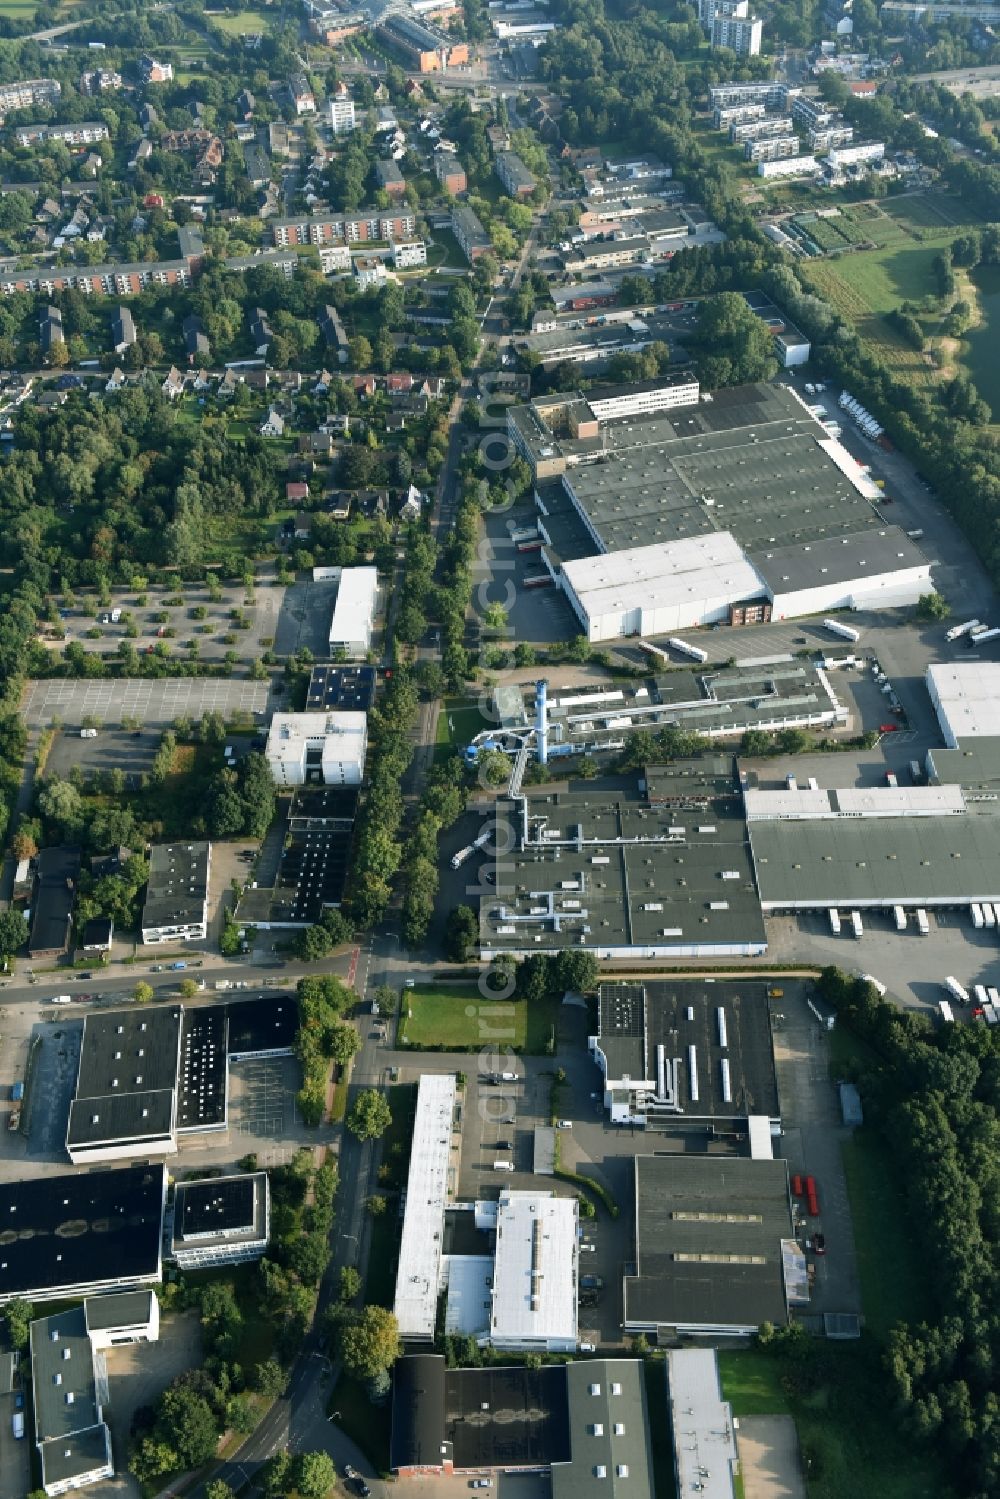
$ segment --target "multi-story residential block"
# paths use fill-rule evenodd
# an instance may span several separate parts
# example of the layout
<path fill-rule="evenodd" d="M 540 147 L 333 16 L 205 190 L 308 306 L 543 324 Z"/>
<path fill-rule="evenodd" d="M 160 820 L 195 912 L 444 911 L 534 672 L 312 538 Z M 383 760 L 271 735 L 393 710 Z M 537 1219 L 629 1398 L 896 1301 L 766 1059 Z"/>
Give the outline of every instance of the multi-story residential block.
<path fill-rule="evenodd" d="M 352 132 L 356 127 L 356 114 L 354 101 L 351 96 L 334 98 L 328 101 L 328 122 L 335 136 Z"/>
<path fill-rule="evenodd" d="M 88 267 L 32 267 L 21 270 L 6 266 L 0 274 L 0 295 L 9 296 L 19 291 L 49 295 L 58 290 L 75 289 L 85 294 L 129 296 L 137 295 L 150 285 L 192 285 L 192 271 L 187 261 L 176 261 L 130 264 L 106 264 Z"/>
<path fill-rule="evenodd" d="M 406 269 L 426 265 L 427 259 L 427 246 L 423 240 L 395 242 L 392 252 L 393 264 L 397 270 Z"/>
<path fill-rule="evenodd" d="M 373 287 L 377 288 L 385 284 L 387 277 L 387 271 L 384 262 L 376 256 L 358 256 L 354 263 L 354 274 L 359 290 L 365 291 Z"/>
<path fill-rule="evenodd" d="M 149 55 L 144 55 L 140 62 L 140 72 L 142 80 L 145 84 L 153 84 L 173 81 L 174 73 L 172 62 L 163 62 Z"/>
<path fill-rule="evenodd" d="M 315 96 L 304 74 L 295 74 L 288 80 L 288 93 L 297 116 L 316 112 L 316 101 Z"/>
<path fill-rule="evenodd" d="M 108 138 L 109 134 L 107 126 L 102 123 L 89 121 L 69 124 L 60 124 L 48 125 L 35 124 L 16 128 L 14 138 L 18 145 L 26 147 L 48 140 L 64 142 L 69 145 L 91 144 Z"/>
<path fill-rule="evenodd" d="M 492 250 L 492 243 L 488 234 L 473 210 L 463 203 L 455 203 L 452 209 L 452 230 L 467 260 L 471 263 Z"/>
<path fill-rule="evenodd" d="M 709 105 L 713 110 L 746 104 L 761 103 L 769 111 L 784 112 L 791 101 L 801 96 L 802 89 L 773 81 L 752 83 L 727 83 L 714 86 L 709 90 Z"/>
<path fill-rule="evenodd" d="M 85 95 L 93 95 L 120 90 L 124 84 L 121 74 L 113 70 L 100 69 L 82 73 L 80 81 L 80 92 Z"/>
<path fill-rule="evenodd" d="M 520 200 L 530 197 L 536 188 L 536 179 L 516 153 L 509 151 L 501 151 L 496 156 L 494 166 L 496 174 L 509 195 L 514 198 Z"/>
<path fill-rule="evenodd" d="M 436 177 L 447 193 L 454 196 L 467 191 L 467 180 L 465 171 L 461 164 L 455 156 L 447 152 L 439 151 L 434 158 L 434 169 Z"/>
<path fill-rule="evenodd" d="M 728 16 L 717 13 L 713 21 L 712 32 L 712 48 L 728 48 L 740 56 L 757 56 L 761 52 L 763 20 L 756 16 Z"/>
<path fill-rule="evenodd" d="M 744 159 L 751 162 L 768 162 L 793 158 L 800 154 L 801 146 L 799 138 L 792 133 L 769 138 L 748 140 L 744 144 Z"/>
<path fill-rule="evenodd" d="M 52 107 L 58 103 L 61 95 L 61 84 L 55 79 L 29 79 L 0 85 L 0 114 L 4 115 L 13 111 L 37 106 Z"/>
<path fill-rule="evenodd" d="M 388 14 L 379 24 L 377 30 L 381 37 L 417 71 L 427 73 L 465 64 L 470 60 L 466 42 L 455 42 L 444 33 L 428 26 L 414 17 L 399 13 Z"/>
<path fill-rule="evenodd" d="M 391 158 L 377 160 L 375 168 L 376 179 L 379 187 L 392 197 L 398 197 L 405 193 L 406 185 L 405 178 L 397 162 Z"/>
<path fill-rule="evenodd" d="M 412 238 L 416 227 L 416 216 L 412 211 L 401 207 L 390 210 L 363 209 L 353 214 L 322 214 L 300 219 L 276 220 L 271 227 L 275 246 L 281 248 L 311 244 L 320 247 L 329 244 L 383 241 Z"/>

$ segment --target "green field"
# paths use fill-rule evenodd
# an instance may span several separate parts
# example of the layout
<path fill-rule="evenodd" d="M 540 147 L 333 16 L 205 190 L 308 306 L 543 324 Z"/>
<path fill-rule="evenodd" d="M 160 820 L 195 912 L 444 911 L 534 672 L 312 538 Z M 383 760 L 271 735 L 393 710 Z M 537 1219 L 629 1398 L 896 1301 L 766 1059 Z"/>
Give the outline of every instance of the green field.
<path fill-rule="evenodd" d="M 791 1414 L 794 1418 L 807 1475 L 808 1499 L 843 1499 L 847 1496 L 884 1499 L 952 1499 L 944 1468 L 926 1447 L 918 1451 L 889 1416 L 886 1405 L 886 1380 L 877 1343 L 866 1337 L 859 1342 L 840 1344 L 805 1338 L 801 1347 L 790 1351 L 753 1349 L 719 1352 L 719 1362 L 725 1398 L 732 1402 L 735 1416 Z"/>
<path fill-rule="evenodd" d="M 267 32 L 269 21 L 268 15 L 258 10 L 248 9 L 237 12 L 230 11 L 209 15 L 206 19 L 221 31 L 231 35 L 246 33 Z"/>
<path fill-rule="evenodd" d="M 31 18 L 37 8 L 37 0 L 0 0 L 0 16 L 15 20 L 22 20 Z"/>
<path fill-rule="evenodd" d="M 453 751 L 462 753 L 475 735 L 490 727 L 491 723 L 483 717 L 477 701 L 461 697 L 449 697 L 444 699 L 436 724 L 435 749 L 435 760 L 445 759 Z"/>
<path fill-rule="evenodd" d="M 533 1054 L 543 1053 L 556 1020 L 557 1005 L 550 1001 L 534 1002 L 510 1001 L 501 1009 L 497 1002 L 484 997 L 475 985 L 456 984 L 441 988 L 430 985 L 418 985 L 412 990 L 405 991 L 403 999 L 403 1017 L 397 1042 L 429 1049 L 473 1051 L 485 1046 L 490 1048 L 507 1047 Z"/>

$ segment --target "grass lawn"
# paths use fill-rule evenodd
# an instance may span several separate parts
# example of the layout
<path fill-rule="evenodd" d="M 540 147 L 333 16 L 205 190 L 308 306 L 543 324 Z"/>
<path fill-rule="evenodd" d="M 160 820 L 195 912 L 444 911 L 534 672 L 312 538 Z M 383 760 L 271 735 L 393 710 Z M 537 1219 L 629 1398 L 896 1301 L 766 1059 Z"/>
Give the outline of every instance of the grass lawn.
<path fill-rule="evenodd" d="M 477 701 L 462 697 L 449 697 L 444 699 L 436 724 L 435 760 L 445 759 L 451 751 L 463 752 L 475 735 L 490 727 L 490 722 L 483 717 Z"/>
<path fill-rule="evenodd" d="M 211 15 L 208 20 L 221 31 L 231 35 L 246 33 L 267 32 L 269 19 L 265 13 L 251 9 L 237 12 L 225 12 Z"/>
<path fill-rule="evenodd" d="M 918 352 L 908 345 L 885 321 L 881 313 L 890 310 L 908 298 L 921 298 L 934 290 L 929 265 L 939 246 L 907 246 L 866 252 L 855 252 L 838 260 L 812 260 L 802 263 L 803 272 L 811 290 L 827 300 L 871 342 L 888 365 L 912 381 L 924 384 L 933 374 Z M 907 257 L 890 270 L 887 263 L 899 257 Z"/>
<path fill-rule="evenodd" d="M 433 1049 L 474 1051 L 486 1044 L 494 1047 L 502 1044 L 530 1054 L 543 1054 L 556 1021 L 557 1006 L 554 1001 L 528 1002 L 510 1001 L 510 1036 L 500 1034 L 502 1018 L 506 1018 L 508 1011 L 497 1012 L 496 1004 L 485 1000 L 476 986 L 457 984 L 439 989 L 431 985 L 420 985 L 404 994 L 404 1014 L 398 1043 Z M 482 1010 L 485 1004 L 487 1018 L 484 1026 Z M 405 1016 L 406 1009 L 412 1010 L 412 1017 Z"/>
<path fill-rule="evenodd" d="M 843 1499 L 846 1495 L 877 1496 L 881 1499 L 952 1499 L 944 1468 L 927 1448 L 915 1450 L 900 1430 L 886 1419 L 886 1387 L 878 1345 L 867 1336 L 859 1342 L 840 1345 L 809 1340 L 799 1354 L 755 1349 L 721 1352 L 719 1358 L 724 1394 L 732 1403 L 736 1416 L 789 1413 L 794 1417 L 807 1470 L 809 1499 Z"/>
<path fill-rule="evenodd" d="M 19 21 L 32 18 L 38 6 L 38 0 L 0 0 L 0 16 Z"/>

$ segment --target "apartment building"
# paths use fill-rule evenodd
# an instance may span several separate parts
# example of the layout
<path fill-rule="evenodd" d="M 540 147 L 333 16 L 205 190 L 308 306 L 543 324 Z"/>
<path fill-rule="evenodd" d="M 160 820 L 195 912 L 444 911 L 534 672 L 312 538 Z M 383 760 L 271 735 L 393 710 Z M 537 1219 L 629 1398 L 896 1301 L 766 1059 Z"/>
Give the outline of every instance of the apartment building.
<path fill-rule="evenodd" d="M 398 198 L 404 194 L 406 189 L 406 180 L 397 162 L 391 158 L 377 160 L 375 167 L 375 173 L 378 186 L 390 196 Z"/>
<path fill-rule="evenodd" d="M 709 91 L 709 105 L 713 110 L 748 104 L 763 104 L 768 111 L 783 112 L 789 107 L 790 102 L 801 96 L 801 89 L 772 81 L 749 83 L 731 82 L 713 86 Z"/>
<path fill-rule="evenodd" d="M 295 74 L 288 80 L 288 94 L 297 117 L 309 113 L 316 113 L 316 101 L 315 96 L 304 74 Z"/>
<path fill-rule="evenodd" d="M 391 253 L 395 270 L 409 269 L 426 265 L 427 261 L 427 247 L 425 242 L 421 240 L 396 242 Z"/>
<path fill-rule="evenodd" d="M 751 162 L 771 162 L 796 157 L 800 154 L 801 144 L 797 134 L 787 134 L 770 138 L 749 140 L 744 143 L 744 159 Z"/>
<path fill-rule="evenodd" d="M 416 228 L 416 215 L 406 208 L 398 207 L 391 210 L 364 209 L 355 214 L 322 214 L 300 219 L 276 220 L 272 225 L 273 240 L 276 247 L 283 248 L 305 245 L 319 246 L 342 243 L 362 243 L 370 241 L 391 241 L 412 237 Z"/>
<path fill-rule="evenodd" d="M 456 203 L 452 209 L 452 230 L 467 260 L 471 263 L 492 250 L 492 241 L 474 211 L 463 203 Z"/>
<path fill-rule="evenodd" d="M 378 35 L 416 71 L 428 73 L 466 64 L 470 60 L 466 42 L 455 42 L 445 34 L 408 15 L 395 13 L 385 17 L 377 27 Z"/>
<path fill-rule="evenodd" d="M 713 120 L 715 129 L 719 130 L 753 121 L 763 120 L 768 111 L 763 103 L 749 103 L 740 105 L 716 108 L 713 113 Z"/>
<path fill-rule="evenodd" d="M 328 105 L 328 122 L 334 135 L 338 136 L 352 132 L 356 127 L 356 114 L 354 100 L 349 97 L 340 97 L 329 100 Z"/>
<path fill-rule="evenodd" d="M 39 106 L 46 107 L 54 107 L 59 101 L 61 94 L 61 83 L 52 79 L 29 79 L 0 85 L 0 114 L 6 114 L 16 110 Z"/>
<path fill-rule="evenodd" d="M 761 50 L 763 22 L 761 18 L 754 16 L 729 16 L 717 13 L 713 21 L 712 32 L 712 48 L 729 48 L 739 56 L 758 56 Z"/>
<path fill-rule="evenodd" d="M 444 188 L 446 192 L 453 196 L 463 193 L 467 190 L 467 178 L 464 168 L 454 155 L 444 152 L 438 152 L 434 158 L 434 172 L 439 182 Z"/>
<path fill-rule="evenodd" d="M 494 170 L 508 194 L 519 201 L 530 198 L 536 187 L 536 179 L 518 155 L 511 151 L 500 151 L 494 160 Z"/>
<path fill-rule="evenodd" d="M 69 124 L 56 124 L 50 125 L 34 124 L 16 128 L 14 138 L 17 144 L 23 147 L 27 147 L 47 141 L 61 141 L 68 145 L 92 144 L 109 138 L 108 126 L 98 122 L 89 121 Z"/>
<path fill-rule="evenodd" d="M 129 296 L 137 295 L 151 285 L 173 285 L 190 286 L 192 282 L 191 268 L 185 259 L 176 261 L 94 266 L 85 268 L 69 267 L 32 267 L 22 270 L 7 267 L 0 275 L 0 296 L 9 296 L 19 292 L 50 294 L 58 290 L 74 289 L 85 294 Z"/>
<path fill-rule="evenodd" d="M 749 141 L 767 139 L 794 134 L 793 122 L 789 116 L 780 116 L 761 119 L 731 126 L 729 132 L 729 139 L 732 144 L 744 144 Z"/>

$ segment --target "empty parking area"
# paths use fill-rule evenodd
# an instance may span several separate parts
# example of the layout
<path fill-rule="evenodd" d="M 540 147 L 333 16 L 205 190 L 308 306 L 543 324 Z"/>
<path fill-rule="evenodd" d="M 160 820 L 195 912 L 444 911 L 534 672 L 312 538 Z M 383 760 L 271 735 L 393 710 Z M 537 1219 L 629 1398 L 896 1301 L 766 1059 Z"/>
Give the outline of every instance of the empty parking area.
<path fill-rule="evenodd" d="M 281 1138 L 286 1132 L 286 1119 L 289 1126 L 296 1122 L 292 1090 L 294 1086 L 292 1071 L 295 1065 L 290 1059 L 257 1059 L 234 1064 L 230 1077 L 231 1117 L 240 1136 L 270 1140 Z"/>
<path fill-rule="evenodd" d="M 222 586 L 214 599 L 205 583 L 179 581 L 174 585 L 153 587 L 142 593 L 127 592 L 110 595 L 104 606 L 97 607 L 92 597 L 60 608 L 58 626 L 48 633 L 47 644 L 58 647 L 58 629 L 66 639 L 100 653 L 114 653 L 123 642 L 130 641 L 141 654 L 162 640 L 172 652 L 187 651 L 189 641 L 196 641 L 199 657 L 219 660 L 231 649 L 242 660 L 254 659 L 274 641 L 285 588 L 267 583 L 248 593 L 242 583 Z"/>
<path fill-rule="evenodd" d="M 119 725 L 123 719 L 134 719 L 143 724 L 169 726 L 177 717 L 198 718 L 208 711 L 220 712 L 228 718 L 239 712 L 263 718 L 269 709 L 269 687 L 267 683 L 200 678 L 154 680 L 98 681 L 60 679 L 28 682 L 21 709 L 28 727 L 48 727 L 55 721 L 70 725 L 82 723 L 88 717 L 110 725 Z"/>

